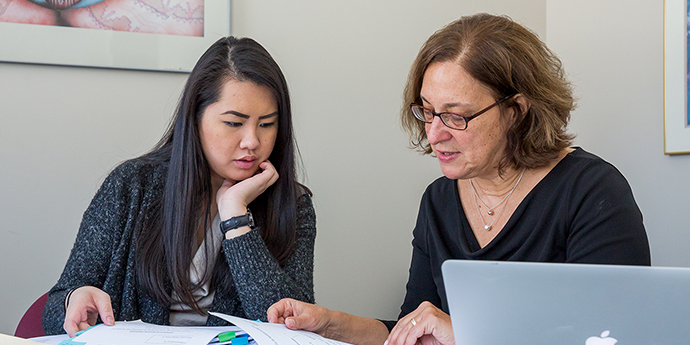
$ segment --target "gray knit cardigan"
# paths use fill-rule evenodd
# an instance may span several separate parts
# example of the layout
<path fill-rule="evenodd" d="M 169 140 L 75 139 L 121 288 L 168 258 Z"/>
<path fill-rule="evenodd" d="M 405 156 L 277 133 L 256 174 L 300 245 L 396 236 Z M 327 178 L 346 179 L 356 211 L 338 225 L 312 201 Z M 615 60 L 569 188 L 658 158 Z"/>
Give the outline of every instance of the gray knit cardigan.
<path fill-rule="evenodd" d="M 101 186 L 84 214 L 76 240 L 63 272 L 56 285 L 51 289 L 43 313 L 43 327 L 47 335 L 65 333 L 63 326 L 65 314 L 64 301 L 69 290 L 83 286 L 95 286 L 110 294 L 115 320 L 133 320 L 140 319 L 148 323 L 169 324 L 169 307 L 161 304 L 141 291 L 135 275 L 135 254 L 134 245 L 146 216 L 144 211 L 162 195 L 167 169 L 164 165 L 146 163 L 136 159 L 125 162 L 114 169 Z M 282 298 L 288 297 L 314 303 L 313 280 L 313 255 L 316 232 L 314 210 L 309 196 L 305 193 L 297 200 L 297 234 L 294 252 L 282 268 L 266 247 L 257 228 L 244 235 L 222 242 L 222 251 L 232 275 L 233 286 L 217 288 L 211 307 L 212 311 L 248 318 L 266 320 L 266 312 L 269 306 Z M 228 323 L 218 318 L 209 315 L 207 325 L 223 325 Z"/>

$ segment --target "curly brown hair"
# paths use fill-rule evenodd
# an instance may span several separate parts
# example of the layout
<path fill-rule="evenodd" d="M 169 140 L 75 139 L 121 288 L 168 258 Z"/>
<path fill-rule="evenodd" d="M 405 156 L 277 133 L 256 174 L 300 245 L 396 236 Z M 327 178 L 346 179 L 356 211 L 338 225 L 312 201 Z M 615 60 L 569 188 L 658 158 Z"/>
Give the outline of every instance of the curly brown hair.
<path fill-rule="evenodd" d="M 510 166 L 517 168 L 536 168 L 546 166 L 556 158 L 562 150 L 572 144 L 573 135 L 566 133 L 566 128 L 575 105 L 571 84 L 566 80 L 561 61 L 534 33 L 506 16 L 499 16 L 482 13 L 460 18 L 434 33 L 423 45 L 410 71 L 404 93 L 404 102 L 401 115 L 403 128 L 409 133 L 411 146 L 426 154 L 432 152 L 426 136 L 424 123 L 417 120 L 411 112 L 410 105 L 419 101 L 423 77 L 428 66 L 432 63 L 454 61 L 474 78 L 488 88 L 497 100 L 519 92 L 532 106 L 523 110 L 513 97 L 501 105 L 501 115 L 505 114 L 505 109 L 514 108 L 518 114 L 506 133 L 507 145 L 505 154 L 499 165 L 499 172 Z"/>

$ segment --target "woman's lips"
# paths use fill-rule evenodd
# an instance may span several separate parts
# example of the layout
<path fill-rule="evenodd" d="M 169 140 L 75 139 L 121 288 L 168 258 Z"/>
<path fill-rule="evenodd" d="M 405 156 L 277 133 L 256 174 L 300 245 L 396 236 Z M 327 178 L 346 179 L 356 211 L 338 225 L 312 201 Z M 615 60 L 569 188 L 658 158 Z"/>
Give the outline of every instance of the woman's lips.
<path fill-rule="evenodd" d="M 437 151 L 437 158 L 438 158 L 440 162 L 445 163 L 449 162 L 455 159 L 461 153 L 459 152 L 441 151 Z"/>
<path fill-rule="evenodd" d="M 246 156 L 239 159 L 234 160 L 234 162 L 239 168 L 244 169 L 250 169 L 253 167 L 256 160 L 256 157 L 252 156 Z"/>

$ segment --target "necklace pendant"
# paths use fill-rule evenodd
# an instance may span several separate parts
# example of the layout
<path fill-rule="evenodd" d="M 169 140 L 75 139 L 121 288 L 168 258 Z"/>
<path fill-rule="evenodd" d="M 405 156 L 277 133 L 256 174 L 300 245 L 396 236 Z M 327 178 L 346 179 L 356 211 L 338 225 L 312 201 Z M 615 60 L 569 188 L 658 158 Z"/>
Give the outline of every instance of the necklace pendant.
<path fill-rule="evenodd" d="M 494 215 L 493 210 L 490 210 L 486 213 L 489 215 L 493 215 L 493 213 Z"/>
<path fill-rule="evenodd" d="M 491 229 L 491 225 L 484 225 L 484 229 L 488 231 L 489 230 Z"/>

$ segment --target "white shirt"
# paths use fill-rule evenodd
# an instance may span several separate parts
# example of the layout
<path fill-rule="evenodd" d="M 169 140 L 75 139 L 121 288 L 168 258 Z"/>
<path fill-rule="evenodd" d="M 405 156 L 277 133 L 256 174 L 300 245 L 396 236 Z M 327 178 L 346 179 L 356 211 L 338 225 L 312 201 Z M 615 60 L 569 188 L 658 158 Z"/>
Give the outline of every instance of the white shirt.
<path fill-rule="evenodd" d="M 212 221 L 208 232 L 210 236 L 206 236 L 197 250 L 190 266 L 190 280 L 191 284 L 198 284 L 206 271 L 212 272 L 216 261 L 221 249 L 221 244 L 224 238 L 220 228 L 220 218 L 218 214 Z M 207 315 L 200 315 L 194 311 L 191 307 L 183 303 L 175 292 L 172 293 L 172 302 L 170 310 L 170 325 L 177 326 L 196 326 L 205 325 L 207 320 Z M 197 302 L 202 311 L 208 312 L 213 301 L 215 291 L 210 291 L 210 281 L 207 281 L 197 289 L 192 291 L 192 295 Z M 205 245 L 208 239 L 208 251 Z"/>

